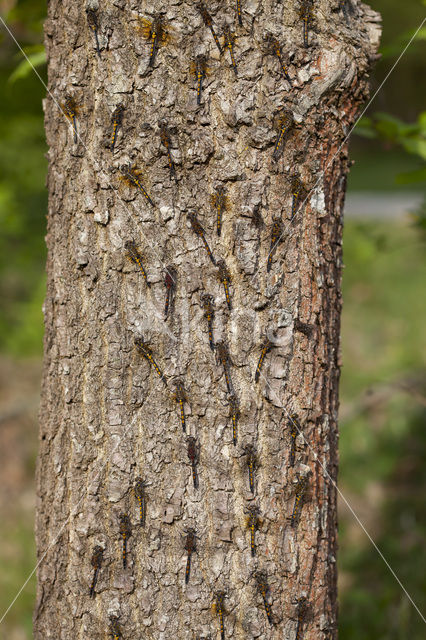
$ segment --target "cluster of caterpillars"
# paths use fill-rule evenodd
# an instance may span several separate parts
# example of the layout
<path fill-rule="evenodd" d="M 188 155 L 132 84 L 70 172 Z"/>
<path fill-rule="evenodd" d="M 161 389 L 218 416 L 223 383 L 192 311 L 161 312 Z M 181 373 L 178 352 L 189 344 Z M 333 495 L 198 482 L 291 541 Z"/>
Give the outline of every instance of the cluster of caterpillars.
<path fill-rule="evenodd" d="M 216 341 L 214 332 L 215 302 L 214 296 L 204 291 L 199 297 L 208 332 L 208 343 L 223 371 L 226 386 L 233 445 L 238 443 L 238 425 L 241 414 L 240 404 L 232 379 L 232 361 L 227 343 L 224 339 Z M 256 489 L 256 471 L 259 465 L 259 456 L 254 442 L 245 445 L 242 451 L 247 477 L 247 484 L 253 498 L 246 508 L 248 537 L 251 557 L 257 556 L 256 533 L 261 525 L 260 508 L 255 499 Z M 198 491 L 200 483 L 198 468 L 200 459 L 200 448 L 196 437 L 187 434 L 186 405 L 190 400 L 182 379 L 174 380 L 171 398 L 175 401 L 180 426 L 186 437 L 187 456 L 190 465 L 193 488 Z M 203 24 L 208 28 L 220 54 L 228 53 L 231 70 L 238 76 L 237 55 L 235 48 L 236 35 L 226 22 L 219 30 L 204 2 L 197 5 Z M 212 252 L 204 229 L 195 212 L 189 210 L 187 217 L 191 230 L 200 240 L 211 262 L 217 271 L 217 279 L 222 285 L 228 311 L 232 312 L 231 272 L 224 259 L 216 259 Z M 169 27 L 163 14 L 155 14 L 152 19 L 141 19 L 142 33 L 150 44 L 148 67 L 154 69 L 160 48 L 169 43 Z M 277 131 L 272 154 L 273 161 L 277 161 L 283 153 L 285 143 L 295 124 L 292 112 L 284 108 L 275 119 Z M 226 185 L 222 183 L 216 186 L 210 198 L 217 234 L 221 237 L 224 219 L 230 208 Z M 285 52 L 280 41 L 268 32 L 264 37 L 263 52 L 276 58 L 283 76 L 291 88 L 293 84 Z M 172 264 L 164 269 L 164 320 L 169 319 L 173 312 L 179 274 Z M 136 166 L 122 165 L 120 169 L 121 176 L 128 186 L 138 191 L 150 206 L 157 207 L 146 188 L 142 173 Z M 263 570 L 253 571 L 253 579 L 269 624 L 275 625 L 267 573 Z M 129 542 L 135 527 L 128 513 L 121 512 L 117 521 L 117 535 L 121 542 L 121 561 L 124 570 L 128 565 Z M 158 133 L 166 157 L 171 179 L 177 180 L 177 173 L 173 152 L 173 134 L 166 120 L 159 120 Z M 192 66 L 197 104 L 202 104 L 203 85 L 208 73 L 209 62 L 207 54 L 194 55 Z M 296 529 L 308 490 L 309 474 L 297 478 L 292 512 L 288 519 L 291 527 Z M 135 339 L 136 350 L 149 364 L 168 389 L 169 381 L 164 373 L 150 344 L 141 335 Z M 314 0 L 300 0 L 298 14 L 300 19 L 303 46 L 308 48 L 314 15 Z M 139 527 L 146 527 L 147 509 L 146 487 L 150 484 L 141 477 L 137 477 L 132 488 L 137 507 Z M 124 246 L 125 254 L 141 273 L 146 286 L 151 287 L 144 255 L 133 239 L 129 239 Z M 292 204 L 289 219 L 291 223 L 308 194 L 308 189 L 297 173 L 291 177 Z M 287 425 L 289 434 L 289 467 L 295 467 L 298 435 L 303 433 L 297 414 L 288 415 Z M 192 558 L 197 549 L 198 536 L 195 527 L 189 527 L 185 532 L 183 548 L 186 554 L 185 583 L 190 581 Z M 266 263 L 266 272 L 271 271 L 273 259 L 284 232 L 282 219 L 275 218 L 270 229 L 270 245 Z M 113 155 L 123 126 L 125 106 L 119 103 L 112 112 L 109 148 Z M 102 567 L 105 549 L 96 544 L 91 555 L 92 576 L 89 589 L 89 597 L 95 597 L 97 584 Z M 265 334 L 259 347 L 259 356 L 253 379 L 256 383 L 260 380 L 267 355 L 275 345 L 273 337 Z M 74 143 L 78 142 L 78 106 L 72 95 L 66 95 L 62 107 L 72 126 Z M 100 16 L 97 10 L 87 9 L 87 25 L 93 34 L 97 57 L 102 58 L 102 48 L 100 44 Z M 212 595 L 216 610 L 221 638 L 225 639 L 226 591 L 215 591 Z M 303 595 L 296 601 L 296 640 L 302 640 L 308 602 Z M 115 640 L 123 638 L 118 616 L 110 616 L 110 633 Z M 240 27 L 244 25 L 244 0 L 236 0 L 235 6 L 236 18 Z M 252 213 L 252 222 L 259 230 L 264 226 L 259 204 Z M 339 2 L 339 6 L 348 20 L 348 6 L 346 0 Z"/>

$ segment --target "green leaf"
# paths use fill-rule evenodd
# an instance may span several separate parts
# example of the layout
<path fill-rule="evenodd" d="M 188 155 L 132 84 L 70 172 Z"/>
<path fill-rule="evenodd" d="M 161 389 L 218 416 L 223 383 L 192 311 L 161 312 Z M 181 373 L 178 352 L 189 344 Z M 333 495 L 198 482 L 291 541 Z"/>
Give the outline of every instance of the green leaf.
<path fill-rule="evenodd" d="M 411 39 L 416 31 L 416 27 L 400 34 L 392 43 L 385 46 L 380 49 L 380 53 L 383 59 L 386 59 L 399 56 L 404 48 L 408 43 Z M 426 26 L 420 29 L 411 45 L 411 47 L 417 42 L 421 42 L 426 40 Z"/>
<path fill-rule="evenodd" d="M 33 72 L 33 68 L 36 68 L 42 66 L 46 63 L 46 54 L 43 45 L 37 45 L 37 50 L 29 53 L 25 59 L 21 61 L 9 77 L 9 82 L 14 83 L 18 80 L 23 79 L 27 77 Z"/>
<path fill-rule="evenodd" d="M 425 135 L 426 133 L 426 111 L 424 111 L 420 113 L 418 117 L 418 123 L 421 130 Z"/>
<path fill-rule="evenodd" d="M 401 140 L 401 142 L 406 151 L 413 154 L 417 155 L 426 160 L 426 140 L 419 138 L 409 138 Z"/>
<path fill-rule="evenodd" d="M 375 129 L 371 118 L 367 117 L 362 117 L 356 125 L 355 130 L 356 134 L 361 136 L 365 138 L 374 139 L 378 137 L 377 132 Z"/>
<path fill-rule="evenodd" d="M 416 123 L 406 123 L 390 114 L 378 112 L 370 118 L 363 118 L 360 122 L 360 126 L 355 129 L 356 133 L 367 138 L 378 138 L 388 143 L 390 142 L 401 146 L 409 153 L 426 160 L 426 112 L 421 112 Z"/>

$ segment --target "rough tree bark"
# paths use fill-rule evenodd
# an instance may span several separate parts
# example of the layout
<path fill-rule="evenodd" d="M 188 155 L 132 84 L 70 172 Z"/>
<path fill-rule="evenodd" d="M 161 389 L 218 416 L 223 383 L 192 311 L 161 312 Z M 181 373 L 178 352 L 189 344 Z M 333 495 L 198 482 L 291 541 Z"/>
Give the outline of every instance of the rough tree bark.
<path fill-rule="evenodd" d="M 347 0 L 347 20 L 335 1 L 315 1 L 309 48 L 304 48 L 299 3 L 242 0 L 243 27 L 236 27 L 237 77 L 230 66 L 228 50 L 221 56 L 194 3 L 177 0 L 164 9 L 171 41 L 160 46 L 153 71 L 148 71 L 149 45 L 140 32 L 138 19 L 163 10 L 163 4 L 118 0 L 87 4 L 98 9 L 100 56 L 96 54 L 94 34 L 88 28 L 84 1 L 50 0 L 45 30 L 49 64 L 49 95 L 45 105 L 49 156 L 48 273 L 43 396 L 41 416 L 36 535 L 39 555 L 38 594 L 34 618 L 36 639 L 107 638 L 112 614 L 119 617 L 123 638 L 191 638 L 219 634 L 218 617 L 210 610 L 215 591 L 225 590 L 225 636 L 296 638 L 297 599 L 307 596 L 308 606 L 303 632 L 305 639 L 336 638 L 336 493 L 331 480 L 336 481 L 342 211 L 348 162 L 346 144 L 339 148 L 367 96 L 367 72 L 375 56 L 379 35 L 378 15 L 357 1 Z M 228 343 L 232 359 L 231 373 L 241 412 L 237 446 L 233 446 L 225 379 L 217 354 L 211 351 L 199 295 L 205 291 L 215 297 L 214 333 Z M 188 394 L 187 433 L 196 436 L 200 445 L 199 490 L 194 490 L 177 405 L 171 393 L 173 376 L 181 376 Z M 191 230 L 186 213 L 195 210 L 216 258 L 224 258 L 231 273 L 232 312 L 227 309 L 223 288 L 199 238 Z M 292 111 L 295 121 L 280 159 L 271 158 L 277 134 L 273 120 L 283 108 Z M 151 207 L 140 192 L 119 182 L 119 167 L 129 162 L 144 170 L 144 183 L 156 206 Z M 163 318 L 165 264 L 176 267 L 178 284 L 174 312 L 166 324 Z M 208 53 L 210 69 L 198 107 L 190 62 L 197 53 Z M 225 185 L 230 203 L 218 238 L 210 196 L 218 185 Z M 296 172 L 312 192 L 291 223 L 291 176 Z M 308 476 L 310 482 L 297 529 L 289 525 L 297 478 Z M 135 348 L 134 338 L 143 334 L 168 379 L 167 388 Z M 250 501 L 258 505 L 263 526 L 256 533 L 257 556 L 252 559 L 245 510 Z M 234 3 L 211 2 L 208 6 L 219 34 L 224 23 L 237 24 Z M 185 585 L 184 529 L 195 526 L 199 537 L 189 582 Z M 138 527 L 138 506 L 132 489 L 138 475 L 148 481 L 146 529 Z M 119 515 L 127 511 L 133 526 L 127 570 L 122 568 Z M 277 58 L 264 52 L 264 32 L 273 33 L 281 43 L 292 86 L 284 78 Z M 73 133 L 58 106 L 68 93 L 77 101 L 79 142 L 73 144 Z M 242 445 L 255 442 L 258 462 L 255 495 L 250 492 Z M 178 180 L 170 179 L 166 150 L 160 140 L 158 120 L 168 120 Z M 141 272 L 126 259 L 124 244 L 135 239 L 142 251 L 151 288 L 147 288 Z M 270 627 L 252 573 L 266 570 L 274 627 Z M 92 550 L 97 543 L 106 549 L 94 599 L 89 598 Z M 291 438 L 286 412 L 298 414 L 303 435 L 298 435 L 295 467 L 288 464 Z M 266 271 L 272 221 L 279 216 L 285 233 L 273 257 L 271 272 Z M 109 150 L 112 111 L 121 103 L 125 111 L 114 154 Z M 253 378 L 265 333 L 274 341 L 257 385 Z M 257 230 L 250 217 L 258 204 L 266 226 Z"/>

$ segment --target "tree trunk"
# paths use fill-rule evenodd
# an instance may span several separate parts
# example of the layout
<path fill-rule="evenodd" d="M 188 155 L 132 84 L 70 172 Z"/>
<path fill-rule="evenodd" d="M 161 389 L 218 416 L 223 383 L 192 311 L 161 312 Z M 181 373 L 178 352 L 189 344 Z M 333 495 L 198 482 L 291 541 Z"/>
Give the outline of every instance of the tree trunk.
<path fill-rule="evenodd" d="M 336 497 L 342 211 L 348 162 L 345 138 L 367 95 L 367 72 L 375 56 L 379 35 L 378 16 L 363 4 L 348 0 L 343 14 L 337 2 L 315 1 L 307 49 L 303 45 L 303 22 L 296 3 L 242 2 L 242 26 L 238 25 L 235 6 L 208 6 L 218 35 L 227 21 L 236 32 L 234 73 L 227 48 L 221 56 L 195 4 L 176 1 L 164 13 L 168 42 L 161 40 L 153 67 L 149 67 L 151 42 L 144 38 L 139 20 L 163 9 L 158 0 L 147 6 L 117 0 L 98 4 L 99 56 L 82 2 L 50 0 L 46 31 L 50 92 L 45 105 L 49 150 L 48 281 L 45 309 L 46 334 L 38 477 L 37 543 L 39 559 L 35 638 L 103 638 L 114 632 L 110 616 L 117 616 L 123 638 L 191 638 L 221 635 L 216 593 L 224 590 L 224 631 L 227 638 L 276 637 L 302 639 L 336 638 Z M 220 348 L 210 350 L 207 318 L 201 305 L 203 292 L 214 296 L 213 340 L 228 345 L 232 363 L 229 370 L 240 413 L 234 447 L 230 405 Z M 223 258 L 231 275 L 229 311 L 218 273 L 186 214 L 194 210 L 217 262 Z M 166 264 L 176 268 L 177 291 L 167 322 L 164 318 Z M 205 52 L 209 70 L 197 105 L 197 80 L 190 70 L 191 59 Z M 216 231 L 215 190 L 222 185 L 228 198 L 220 237 Z M 278 58 L 264 48 L 266 31 L 278 37 L 291 86 L 284 76 Z M 197 439 L 199 488 L 194 489 L 186 439 L 190 435 Z M 133 488 L 139 475 L 146 483 L 146 526 L 139 526 L 139 505 Z M 105 549 L 93 600 L 88 595 L 94 571 L 90 560 L 96 544 Z M 154 206 L 134 184 L 120 180 L 123 165 L 131 164 L 144 172 L 132 181 L 142 182 Z M 184 383 L 187 434 L 183 433 L 173 382 L 178 378 Z M 68 94 L 75 100 L 78 140 L 59 106 Z M 293 114 L 293 124 L 273 159 L 282 109 Z M 128 513 L 132 532 L 127 544 L 127 568 L 123 568 L 120 514 Z M 198 534 L 187 585 L 185 535 L 192 526 Z M 134 240 L 143 256 L 149 288 L 138 264 L 127 259 L 125 243 Z M 310 195 L 299 199 L 296 215 L 291 219 L 295 173 L 300 177 Z M 134 342 L 142 335 L 166 378 L 162 379 Z M 176 179 L 171 174 L 159 120 L 167 120 Z M 256 555 L 251 556 L 247 511 L 252 503 L 260 509 L 254 517 Z M 254 492 L 250 491 L 245 444 L 255 444 Z M 257 571 L 266 572 L 269 591 L 265 594 L 274 626 L 269 626 L 261 588 L 255 578 Z M 112 113 L 119 104 L 125 107 L 112 154 Z M 267 271 L 274 222 L 281 219 L 282 235 Z M 265 335 L 271 340 L 257 384 L 254 377 Z M 290 521 L 302 479 L 308 480 L 297 517 Z M 297 414 L 295 464 L 291 466 L 292 414 Z M 260 214 L 265 224 L 259 229 L 252 215 Z"/>

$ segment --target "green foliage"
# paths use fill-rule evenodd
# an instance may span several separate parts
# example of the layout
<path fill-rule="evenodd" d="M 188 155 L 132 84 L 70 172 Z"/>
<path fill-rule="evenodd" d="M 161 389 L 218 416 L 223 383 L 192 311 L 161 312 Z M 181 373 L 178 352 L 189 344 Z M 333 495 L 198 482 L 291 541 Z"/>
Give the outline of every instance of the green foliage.
<path fill-rule="evenodd" d="M 9 77 L 9 82 L 13 83 L 18 80 L 27 78 L 38 67 L 43 67 L 46 63 L 46 53 L 43 45 L 32 45 L 34 46 L 24 48 L 25 57 L 17 66 Z"/>
<path fill-rule="evenodd" d="M 348 221 L 344 233 L 344 252 L 346 267 L 343 280 L 344 302 L 342 324 L 343 371 L 341 385 L 342 417 L 340 421 L 340 488 L 364 523 L 375 541 L 417 604 L 421 604 L 426 585 L 423 567 L 426 558 L 423 542 L 426 532 L 426 519 L 422 502 L 426 489 L 426 470 L 422 462 L 426 453 L 425 412 L 421 400 L 426 394 L 426 340 L 423 329 L 426 306 L 426 297 L 421 294 L 426 278 L 426 265 L 423 246 L 416 231 L 409 226 L 372 222 L 357 223 Z M 340 541 L 339 568 L 341 576 L 339 637 L 343 640 L 357 640 L 361 637 L 389 640 L 421 639 L 424 635 L 423 623 L 382 560 L 345 507 L 340 510 Z"/>
<path fill-rule="evenodd" d="M 410 45 L 385 83 L 375 101 L 381 111 L 390 112 L 405 120 L 412 120 L 424 107 L 426 100 L 426 83 L 421 81 L 426 75 L 425 31 L 424 26 L 415 39 Z M 425 16 L 422 0 L 368 0 L 369 4 L 382 15 L 383 28 L 380 50 L 382 57 L 375 66 L 372 81 L 373 90 L 379 86 L 386 78 L 394 63 L 400 55 L 421 23 Z"/>
<path fill-rule="evenodd" d="M 341 490 L 346 494 L 353 483 L 349 473 L 367 476 L 363 493 L 363 509 L 353 496 L 358 512 L 371 514 L 367 525 L 377 545 L 417 605 L 421 606 L 426 586 L 424 567 L 426 556 L 423 542 L 426 530 L 426 522 L 423 499 L 426 488 L 426 474 L 422 461 L 426 452 L 426 441 L 424 427 L 426 412 L 422 408 L 415 409 L 411 400 L 396 391 L 379 406 L 372 406 L 356 419 L 357 427 L 351 437 L 353 443 L 364 435 L 364 451 L 357 451 L 358 465 L 351 463 L 352 456 L 347 452 L 348 467 L 341 465 L 342 473 Z M 345 640 L 357 640 L 361 637 L 395 640 L 404 639 L 421 640 L 424 636 L 424 623 L 379 555 L 367 538 L 356 535 L 356 545 L 348 542 L 355 537 L 354 526 L 349 517 L 344 516 L 341 540 L 340 570 L 343 576 L 350 576 L 350 586 L 340 590 L 340 639 Z M 352 431 L 354 424 L 353 419 L 342 426 L 342 433 Z"/>
<path fill-rule="evenodd" d="M 383 113 L 377 113 L 370 117 L 365 117 L 361 119 L 355 130 L 358 134 L 367 138 L 379 140 L 383 143 L 401 147 L 408 153 L 418 157 L 423 165 L 410 171 L 400 172 L 396 177 L 396 184 L 401 185 L 426 185 L 426 111 L 422 111 L 418 116 L 416 123 L 408 124 L 389 114 Z M 413 213 L 413 222 L 423 234 L 426 228 L 426 197 L 419 210 Z"/>
<path fill-rule="evenodd" d="M 2 310 L 0 314 L 0 350 L 8 350 L 18 355 L 27 355 L 41 352 L 42 342 L 41 304 L 44 279 L 45 248 L 44 239 L 47 199 L 45 180 L 47 167 L 44 157 L 46 150 L 43 126 L 42 101 L 45 90 L 27 62 L 22 60 L 22 55 L 8 35 L 3 33 L 2 47 L 7 55 L 0 56 L 0 84 L 2 88 L 2 96 L 0 126 L 0 224 L 2 231 L 0 238 L 0 296 L 2 300 Z M 41 25 L 45 10 L 44 2 L 16 2 L 6 17 L 11 30 L 15 31 L 12 19 L 19 20 L 20 44 L 38 66 L 40 74 L 46 75 L 42 65 L 44 55 L 42 43 Z"/>
<path fill-rule="evenodd" d="M 410 51 L 410 55 L 412 55 L 422 52 L 418 51 L 421 47 L 422 42 L 426 41 L 426 27 L 422 27 L 417 31 L 418 27 L 417 26 L 400 34 L 391 42 L 385 46 L 381 47 L 380 52 L 383 60 L 391 58 L 397 58 L 403 51 L 406 46 L 414 36 L 414 40 L 409 47 L 413 47 Z"/>
<path fill-rule="evenodd" d="M 36 560 L 33 523 L 23 519 L 12 508 L 9 517 L 1 523 L 2 544 L 0 546 L 0 564 L 2 568 L 0 575 L 0 610 L 2 615 L 10 605 L 12 599 L 28 578 L 35 566 Z M 36 576 L 33 575 L 29 582 L 23 590 L 10 610 L 2 625 L 3 638 L 11 637 L 32 639 L 32 611 L 34 604 Z"/>
<path fill-rule="evenodd" d="M 349 399 L 359 395 L 363 390 L 373 384 L 393 381 L 394 377 L 402 372 L 416 371 L 423 366 L 424 360 L 422 354 L 426 354 L 426 337 L 423 330 L 424 320 L 426 316 L 426 297 L 419 294 L 426 280 L 426 262 L 424 258 L 424 246 L 415 230 L 403 224 L 390 224 L 386 222 L 355 222 L 347 221 L 344 234 L 344 259 L 349 268 L 344 270 L 343 289 L 345 303 L 342 326 L 343 360 L 345 364 L 341 384 L 341 390 L 344 398 Z"/>
<path fill-rule="evenodd" d="M 44 0 L 13 0 L 8 3 L 9 10 L 4 17 L 8 24 L 16 24 L 23 25 L 27 30 L 28 34 L 40 41 L 42 40 L 43 24 L 46 13 L 46 4 Z"/>
<path fill-rule="evenodd" d="M 355 160 L 348 177 L 348 192 L 367 192 L 412 192 L 413 188 L 408 182 L 402 184 L 398 177 L 401 173 L 414 173 L 422 168 L 422 161 L 416 156 L 403 152 L 397 147 L 386 147 L 375 140 L 370 141 L 365 139 L 358 138 L 351 141 L 351 157 Z M 418 186 L 414 190 L 418 192 Z"/>
<path fill-rule="evenodd" d="M 422 111 L 419 115 L 416 122 L 412 124 L 406 123 L 396 117 L 386 113 L 376 113 L 372 116 L 362 118 L 358 124 L 356 130 L 357 134 L 372 139 L 378 139 L 396 145 L 400 145 L 403 149 L 409 153 L 417 155 L 423 160 L 426 160 L 426 111 Z"/>
<path fill-rule="evenodd" d="M 398 146 L 408 153 L 418 156 L 423 163 L 426 159 L 426 111 L 420 111 L 416 117 L 416 121 L 412 124 L 405 122 L 400 118 L 387 112 L 378 112 L 369 117 L 363 117 L 356 126 L 355 131 L 358 135 L 371 140 L 377 140 L 387 145 Z M 424 60 L 424 43 L 426 39 L 426 27 L 418 28 L 424 16 L 421 11 L 420 22 L 415 21 L 415 13 L 412 21 L 414 25 L 407 31 L 391 35 L 388 29 L 384 29 L 384 45 L 381 50 L 382 60 L 397 59 L 411 39 L 416 34 L 414 39 L 399 62 L 396 73 L 401 73 L 401 65 L 407 64 L 407 57 L 414 57 L 416 61 L 412 63 L 413 69 L 418 67 L 418 54 L 423 55 L 420 59 L 422 67 L 420 77 L 424 77 L 425 71 Z M 396 179 L 397 184 L 404 185 L 424 182 L 426 178 L 426 167 L 421 167 L 412 171 L 400 173 Z M 407 15 L 407 10 L 419 3 L 415 0 L 415 2 L 404 2 L 404 11 L 394 23 L 394 27 L 399 29 Z M 372 3 L 374 7 L 384 11 L 384 17 L 397 8 L 395 3 L 391 3 L 390 11 L 383 7 L 380 2 Z M 424 95 L 417 79 L 413 79 L 412 84 L 416 89 L 419 95 Z M 404 89 L 394 76 L 392 84 L 404 95 Z M 389 81 L 383 90 L 384 92 L 388 91 Z M 401 14 L 399 5 L 397 11 Z"/>
<path fill-rule="evenodd" d="M 45 249 L 43 237 L 47 199 L 44 187 L 46 168 L 45 162 L 41 160 L 45 146 L 40 115 L 19 113 L 19 109 L 17 114 L 8 116 L 8 127 L 0 127 L 0 223 L 3 231 L 0 240 L 0 271 L 2 275 L 0 287 L 0 294 L 4 303 L 0 317 L 0 348 L 22 345 L 26 344 L 25 354 L 39 352 L 41 348 L 40 310 L 36 316 L 38 321 L 34 324 L 36 342 L 30 343 L 18 336 L 28 317 L 34 316 L 34 300 L 40 301 L 40 286 L 45 260 Z"/>

